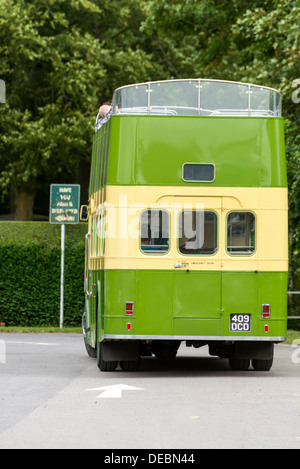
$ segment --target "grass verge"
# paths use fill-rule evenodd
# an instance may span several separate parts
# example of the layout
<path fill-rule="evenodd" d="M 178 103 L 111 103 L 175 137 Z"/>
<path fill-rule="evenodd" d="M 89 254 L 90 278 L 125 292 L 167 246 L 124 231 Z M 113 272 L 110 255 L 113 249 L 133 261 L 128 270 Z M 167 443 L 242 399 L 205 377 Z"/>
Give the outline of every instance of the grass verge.
<path fill-rule="evenodd" d="M 295 339 L 296 339 L 300 340 L 300 331 L 289 330 L 287 333 L 287 339 L 284 343 L 288 344 L 292 344 Z"/>
<path fill-rule="evenodd" d="M 0 333 L 55 333 L 74 333 L 81 334 L 82 332 L 82 328 L 80 327 L 67 327 L 63 328 L 57 327 L 41 327 L 43 326 L 37 327 L 18 327 L 11 326 L 9 327 L 0 327 Z"/>

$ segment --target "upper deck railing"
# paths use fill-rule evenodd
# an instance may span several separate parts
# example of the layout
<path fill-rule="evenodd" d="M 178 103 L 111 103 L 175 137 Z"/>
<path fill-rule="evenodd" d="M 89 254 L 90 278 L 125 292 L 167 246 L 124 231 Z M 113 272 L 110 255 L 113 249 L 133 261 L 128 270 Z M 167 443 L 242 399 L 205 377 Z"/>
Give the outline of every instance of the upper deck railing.
<path fill-rule="evenodd" d="M 219 80 L 197 79 L 184 79 L 180 80 L 173 80 L 149 82 L 124 86 L 116 89 L 113 96 L 112 107 L 110 115 L 119 114 L 134 114 L 182 116 L 250 116 L 273 117 L 281 116 L 281 96 L 279 92 L 272 88 L 246 83 Z"/>
<path fill-rule="evenodd" d="M 114 93 L 113 100 L 113 114 L 118 113 L 135 113 L 182 115 L 203 115 L 216 116 L 220 115 L 271 116 L 281 116 L 281 95 L 276 89 L 244 83 L 216 80 L 194 79 L 186 79 L 184 80 L 175 80 L 151 82 L 125 86 L 117 89 Z"/>

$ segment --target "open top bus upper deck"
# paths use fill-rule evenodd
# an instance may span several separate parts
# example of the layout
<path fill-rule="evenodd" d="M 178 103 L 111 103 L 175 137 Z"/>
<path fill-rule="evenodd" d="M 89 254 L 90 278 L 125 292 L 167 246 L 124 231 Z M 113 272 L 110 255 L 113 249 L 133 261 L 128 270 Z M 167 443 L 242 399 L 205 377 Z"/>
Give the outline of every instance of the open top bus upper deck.
<path fill-rule="evenodd" d="M 177 116 L 175 115 L 198 116 L 248 116 L 281 117 L 281 95 L 277 90 L 267 87 L 245 83 L 220 80 L 194 79 L 178 80 L 156 81 L 124 86 L 115 90 L 113 97 L 112 114 L 148 114 Z"/>
<path fill-rule="evenodd" d="M 281 94 L 274 89 L 251 84 L 216 80 L 187 79 L 182 80 L 157 81 L 124 86 L 115 90 L 110 111 L 102 120 L 96 122 L 93 150 L 93 165 L 99 165 L 99 147 L 105 139 L 106 152 L 103 161 L 103 176 L 101 180 L 97 172 L 93 170 L 90 186 L 90 195 L 106 185 L 197 185 L 271 187 L 287 187 L 284 142 L 284 124 L 281 115 Z M 203 175 L 203 170 L 210 173 Z"/>

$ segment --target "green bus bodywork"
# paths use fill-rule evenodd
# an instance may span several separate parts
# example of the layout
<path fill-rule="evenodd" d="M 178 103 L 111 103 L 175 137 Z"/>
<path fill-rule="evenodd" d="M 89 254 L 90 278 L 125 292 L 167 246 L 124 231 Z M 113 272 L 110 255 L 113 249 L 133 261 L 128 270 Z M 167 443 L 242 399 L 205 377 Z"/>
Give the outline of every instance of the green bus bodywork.
<path fill-rule="evenodd" d="M 98 282 L 99 305 L 101 324 L 106 326 L 102 330 L 102 335 L 113 338 L 123 337 L 129 317 L 124 317 L 125 301 L 131 299 L 134 303 L 135 313 L 130 319 L 132 324 L 130 335 L 142 339 L 166 338 L 173 335 L 177 338 L 190 336 L 196 340 L 220 339 L 233 340 L 233 335 L 229 329 L 229 314 L 252 313 L 251 333 L 241 332 L 239 336 L 258 338 L 265 336 L 264 327 L 266 322 L 261 315 L 261 303 L 272 303 L 272 319 L 269 323 L 269 333 L 280 341 L 286 334 L 286 300 L 287 272 L 262 272 L 180 271 L 106 270 L 102 273 L 94 272 L 94 283 Z M 101 331 L 99 330 L 99 341 L 101 338 Z"/>
<path fill-rule="evenodd" d="M 89 268 L 84 328 L 87 351 L 92 356 L 97 356 L 99 369 L 104 370 L 114 370 L 119 362 L 124 370 L 137 369 L 140 356 L 155 355 L 160 358 L 174 357 L 181 342 L 185 341 L 188 346 L 208 345 L 210 354 L 228 358 L 232 369 L 247 369 L 251 360 L 256 370 L 270 370 L 273 358 L 273 343 L 285 340 L 287 320 L 287 271 L 233 270 L 189 270 L 104 268 L 100 260 L 96 268 L 91 264 Z M 98 192 L 101 205 L 106 201 L 104 189 L 108 186 L 141 186 L 216 187 L 287 188 L 283 122 L 282 117 L 131 115 L 114 114 L 94 135 L 89 194 L 91 199 Z M 199 182 L 183 180 L 183 168 L 186 163 L 199 163 L 213 165 L 214 176 L 212 180 Z M 251 314 L 251 332 L 231 332 L 229 324 L 229 315 Z M 266 335 L 266 320 L 262 317 L 261 306 L 266 303 L 271 305 L 271 316 L 267 322 L 268 339 Z M 124 315 L 125 301 L 133 301 L 134 307 L 131 317 Z M 130 330 L 125 329 L 130 319 Z M 105 251 L 101 259 L 105 261 Z"/>
<path fill-rule="evenodd" d="M 187 186 L 182 177 L 182 166 L 188 162 L 209 163 L 215 165 L 215 178 L 213 182 L 202 182 L 201 185 L 259 187 L 287 187 L 283 118 L 247 117 L 200 117 L 178 116 L 140 116 L 116 115 L 94 135 L 90 195 L 107 185 L 160 185 Z M 188 185 L 199 186 L 199 182 L 189 182 Z"/>

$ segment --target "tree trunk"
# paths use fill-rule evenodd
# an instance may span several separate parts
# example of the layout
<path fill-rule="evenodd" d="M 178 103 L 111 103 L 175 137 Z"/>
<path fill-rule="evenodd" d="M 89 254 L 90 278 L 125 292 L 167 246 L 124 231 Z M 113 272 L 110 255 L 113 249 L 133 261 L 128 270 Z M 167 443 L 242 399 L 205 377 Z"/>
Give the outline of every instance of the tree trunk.
<path fill-rule="evenodd" d="M 15 215 L 15 221 L 31 221 L 33 214 L 33 207 L 35 194 L 29 193 L 21 189 L 16 188 L 14 189 Z"/>

